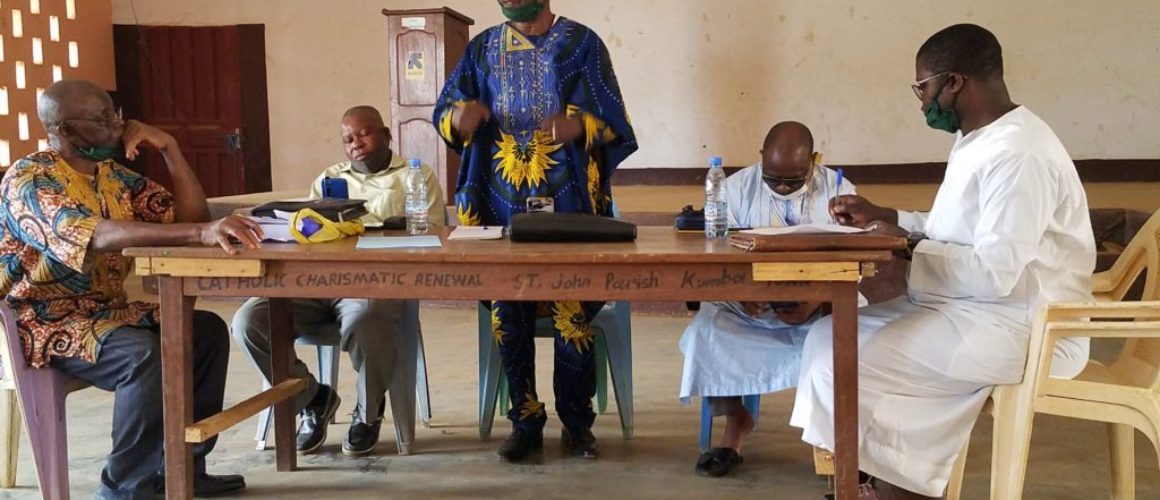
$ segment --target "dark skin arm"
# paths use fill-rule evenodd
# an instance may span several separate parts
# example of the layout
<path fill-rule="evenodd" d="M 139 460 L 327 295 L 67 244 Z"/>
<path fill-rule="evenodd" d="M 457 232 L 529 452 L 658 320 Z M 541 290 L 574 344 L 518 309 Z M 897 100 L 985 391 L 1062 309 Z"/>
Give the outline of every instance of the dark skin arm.
<path fill-rule="evenodd" d="M 860 196 L 854 195 L 843 195 L 832 198 L 829 203 L 829 209 L 831 214 L 840 225 L 864 228 L 873 221 L 882 221 L 897 225 L 898 221 L 898 212 L 894 209 L 877 206 Z"/>
<path fill-rule="evenodd" d="M 476 101 L 466 102 L 462 107 L 452 111 L 452 125 L 461 137 L 468 138 L 472 137 L 477 129 L 491 119 L 491 114 L 487 107 Z M 576 118 L 570 118 L 561 113 L 546 119 L 541 123 L 540 130 L 551 135 L 556 143 L 563 144 L 572 142 L 580 138 L 583 134 L 583 126 L 580 120 Z"/>
<path fill-rule="evenodd" d="M 101 253 L 114 253 L 133 246 L 149 246 L 218 245 L 229 255 L 237 253 L 231 242 L 231 238 L 240 242 L 245 249 L 258 249 L 263 235 L 260 224 L 244 217 L 232 216 L 210 222 L 210 214 L 204 190 L 173 137 L 164 131 L 135 120 L 128 120 L 122 138 L 127 158 L 134 159 L 139 156 L 141 146 L 156 149 L 163 155 L 174 183 L 174 208 L 176 224 L 161 224 L 129 220 L 104 220 L 97 225 L 89 245 L 90 251 Z"/>
<path fill-rule="evenodd" d="M 89 245 L 90 251 L 101 253 L 119 252 L 128 247 L 150 246 L 219 245 L 228 255 L 234 255 L 237 251 L 230 242 L 231 238 L 240 242 L 244 248 L 252 250 L 259 248 L 263 233 L 259 223 L 244 217 L 231 215 L 215 221 L 200 223 L 184 223 L 162 224 L 125 220 L 105 220 L 98 224 Z"/>
<path fill-rule="evenodd" d="M 800 302 L 795 307 L 776 309 L 774 311 L 779 320 L 789 325 L 800 325 L 806 322 L 815 314 L 822 304 L 821 302 Z"/>
<path fill-rule="evenodd" d="M 481 104 L 477 101 L 468 101 L 461 108 L 457 108 L 452 111 L 452 125 L 462 138 L 471 138 L 477 128 L 488 121 L 491 117 L 490 112 L 487 107 Z"/>
<path fill-rule="evenodd" d="M 167 133 L 155 127 L 133 120 L 127 120 L 122 138 L 127 158 L 134 161 L 139 155 L 141 146 L 156 149 L 164 158 L 174 185 L 174 203 L 175 221 L 179 223 L 192 222 L 208 222 L 211 216 L 204 191 L 194 172 L 183 155 L 175 139 Z"/>
<path fill-rule="evenodd" d="M 775 308 L 774 313 L 779 320 L 789 325 L 799 325 L 804 323 L 810 319 L 823 304 L 819 302 L 801 302 L 792 307 Z M 752 317 L 756 317 L 771 307 L 771 303 L 761 302 L 741 302 L 740 304 L 746 314 Z"/>

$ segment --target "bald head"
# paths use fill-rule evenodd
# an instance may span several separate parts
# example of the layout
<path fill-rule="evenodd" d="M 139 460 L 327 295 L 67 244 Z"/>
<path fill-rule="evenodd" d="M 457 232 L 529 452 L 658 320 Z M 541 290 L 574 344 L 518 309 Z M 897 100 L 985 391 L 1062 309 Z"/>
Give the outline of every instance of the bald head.
<path fill-rule="evenodd" d="M 356 117 L 363 119 L 372 125 L 376 125 L 379 127 L 385 127 L 385 123 L 379 111 L 375 107 L 367 105 L 353 106 L 345 112 L 343 116 L 344 123 L 347 119 L 347 118 Z"/>
<path fill-rule="evenodd" d="M 765 139 L 762 151 L 762 174 L 767 177 L 781 179 L 803 179 L 807 178 L 814 164 L 813 136 L 804 124 L 792 121 L 779 122 L 770 130 Z M 788 194 L 797 190 L 785 184 L 775 184 L 770 187 L 780 194 Z"/>
<path fill-rule="evenodd" d="M 63 80 L 50 85 L 39 98 L 37 111 L 39 118 L 46 129 L 67 119 L 83 118 L 100 116 L 107 108 L 112 109 L 113 103 L 107 92 L 91 82 L 84 80 Z M 51 134 L 53 130 L 47 130 Z"/>
<path fill-rule="evenodd" d="M 812 155 L 813 149 L 813 138 L 811 132 L 804 124 L 794 121 L 783 121 L 773 126 L 768 133 L 763 144 L 763 151 L 773 147 L 784 148 L 798 148 L 805 147 Z"/>
<path fill-rule="evenodd" d="M 353 166 L 356 170 L 365 173 L 378 172 L 387 169 L 393 156 L 390 148 L 391 136 L 379 111 L 371 106 L 362 105 L 350 108 L 344 113 L 341 123 L 341 135 L 345 151 Z"/>
<path fill-rule="evenodd" d="M 110 148 L 119 146 L 124 129 L 124 124 L 109 94 L 97 85 L 85 80 L 62 80 L 47 87 L 38 101 L 37 114 L 48 135 L 51 147 L 71 161 L 77 148 Z"/>

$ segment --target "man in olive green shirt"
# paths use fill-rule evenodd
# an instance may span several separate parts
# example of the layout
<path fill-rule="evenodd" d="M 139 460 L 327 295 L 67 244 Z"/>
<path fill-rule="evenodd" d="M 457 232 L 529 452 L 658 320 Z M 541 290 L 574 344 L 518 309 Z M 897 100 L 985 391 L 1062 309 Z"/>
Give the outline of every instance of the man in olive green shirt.
<path fill-rule="evenodd" d="M 339 346 L 349 353 L 352 364 L 358 373 L 356 406 L 348 433 L 341 448 L 345 456 L 362 456 L 372 452 L 378 440 L 385 404 L 385 392 L 390 385 L 394 362 L 396 335 L 412 333 L 399 331 L 407 301 L 368 299 L 295 299 L 293 303 L 294 335 L 307 337 L 325 332 L 337 322 L 341 340 Z M 349 198 L 367 200 L 368 213 L 362 220 L 368 224 L 380 223 L 389 217 L 405 215 L 405 184 L 408 168 L 405 159 L 396 157 L 390 149 L 391 136 L 378 111 L 371 106 L 358 106 L 347 111 L 342 118 L 341 134 L 348 161 L 328 167 L 311 186 L 311 198 L 320 198 L 322 180 L 328 177 L 346 179 Z M 300 453 L 312 453 L 325 443 L 328 424 L 337 410 L 340 399 L 333 388 L 318 383 L 303 362 L 294 358 L 289 376 L 308 380 L 308 389 L 297 396 L 296 405 L 300 413 L 297 448 Z M 267 298 L 251 298 L 237 312 L 233 321 L 233 336 L 266 378 L 270 381 L 270 333 Z M 430 224 L 440 226 L 445 223 L 444 197 L 437 178 L 428 166 L 422 166 L 428 193 L 428 218 Z"/>
<path fill-rule="evenodd" d="M 311 184 L 310 199 L 322 198 L 322 183 L 325 178 L 340 178 L 346 180 L 349 198 L 367 200 L 366 207 L 369 213 L 363 217 L 363 222 L 370 225 L 377 225 L 387 218 L 405 215 L 405 186 L 408 169 L 407 159 L 392 153 L 389 147 L 391 137 L 389 129 L 383 126 L 377 110 L 368 106 L 352 108 L 344 119 L 342 138 L 349 160 L 327 167 Z M 422 165 L 422 170 L 427 187 L 428 217 L 431 224 L 444 225 L 446 212 L 443 195 L 438 178 L 428 166 Z M 381 151 L 385 158 L 375 157 L 372 151 Z"/>

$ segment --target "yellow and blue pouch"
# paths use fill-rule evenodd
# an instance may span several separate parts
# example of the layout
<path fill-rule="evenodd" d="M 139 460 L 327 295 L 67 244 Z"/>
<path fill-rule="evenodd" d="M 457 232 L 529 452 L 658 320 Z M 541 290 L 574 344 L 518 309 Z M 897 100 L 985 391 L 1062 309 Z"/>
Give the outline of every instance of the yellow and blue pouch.
<path fill-rule="evenodd" d="M 290 223 L 290 233 L 297 241 L 304 244 L 329 242 L 350 236 L 355 236 L 365 233 L 364 223 L 359 219 L 341 222 L 336 222 L 326 218 L 314 210 L 306 208 L 296 211 Z"/>

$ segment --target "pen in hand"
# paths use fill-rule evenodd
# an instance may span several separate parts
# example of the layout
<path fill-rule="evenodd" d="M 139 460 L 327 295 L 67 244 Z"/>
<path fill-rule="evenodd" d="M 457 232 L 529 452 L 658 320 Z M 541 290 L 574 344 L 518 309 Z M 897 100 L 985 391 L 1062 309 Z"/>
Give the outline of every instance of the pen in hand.
<path fill-rule="evenodd" d="M 836 188 L 832 198 L 836 199 L 842 195 L 841 190 L 844 179 L 844 170 L 839 166 L 836 170 Z M 836 219 L 832 206 L 829 211 L 831 224 L 837 224 L 840 222 Z"/>

